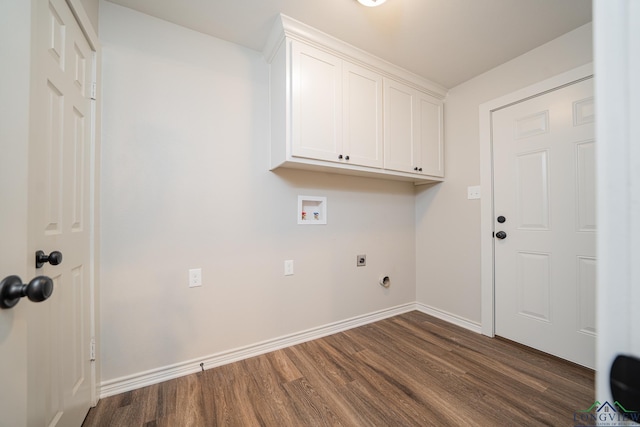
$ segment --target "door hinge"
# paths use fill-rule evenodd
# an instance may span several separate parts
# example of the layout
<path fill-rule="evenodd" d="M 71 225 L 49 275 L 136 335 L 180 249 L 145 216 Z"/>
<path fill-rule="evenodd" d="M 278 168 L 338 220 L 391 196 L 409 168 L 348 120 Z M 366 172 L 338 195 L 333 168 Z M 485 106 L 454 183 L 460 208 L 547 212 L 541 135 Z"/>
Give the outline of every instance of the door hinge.
<path fill-rule="evenodd" d="M 96 345 L 95 338 L 92 337 L 90 343 L 90 361 L 95 361 L 96 359 Z"/>
<path fill-rule="evenodd" d="M 97 84 L 96 82 L 92 82 L 91 87 L 91 92 L 90 97 L 92 100 L 96 100 L 97 94 Z"/>

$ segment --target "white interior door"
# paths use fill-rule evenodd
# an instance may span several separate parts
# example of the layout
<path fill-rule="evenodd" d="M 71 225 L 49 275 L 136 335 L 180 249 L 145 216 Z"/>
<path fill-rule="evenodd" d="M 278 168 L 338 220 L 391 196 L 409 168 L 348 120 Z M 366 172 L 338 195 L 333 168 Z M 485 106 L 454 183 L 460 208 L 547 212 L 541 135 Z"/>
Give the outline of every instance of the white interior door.
<path fill-rule="evenodd" d="M 618 402 L 630 410 L 640 411 L 640 404 L 637 397 L 623 398 L 620 393 L 612 394 L 610 374 L 614 360 L 618 355 L 630 356 L 640 359 L 640 265 L 640 169 L 640 92 L 640 58 L 637 54 L 640 50 L 640 3 L 628 0 L 594 0 L 594 56 L 596 61 L 597 135 L 598 141 L 607 141 L 598 145 L 598 210 L 599 232 L 598 245 L 599 263 L 598 324 L 599 330 L 596 381 L 596 396 L 599 401 Z M 632 370 L 626 377 L 630 380 L 639 377 Z M 638 385 L 628 384 L 632 391 Z"/>
<path fill-rule="evenodd" d="M 63 259 L 59 265 L 45 264 L 34 273 L 49 276 L 54 282 L 54 294 L 43 303 L 29 305 L 28 355 L 28 408 L 30 425 L 80 426 L 91 404 L 91 307 L 90 276 L 91 264 L 90 185 L 92 130 L 92 106 L 91 95 L 94 63 L 91 49 L 73 14 L 64 0 L 37 0 L 34 9 L 36 14 L 33 44 L 34 51 L 32 71 L 29 164 L 29 251 L 62 252 Z"/>
<path fill-rule="evenodd" d="M 0 281 L 10 275 L 16 275 L 26 280 L 32 279 L 26 264 L 27 246 L 27 197 L 28 191 L 27 178 L 29 75 L 24 71 L 30 69 L 30 26 L 31 10 L 30 3 L 23 0 L 2 0 L 0 4 L 0 56 L 3 60 L 0 70 L 0 166 L 0 235 L 2 239 L 0 246 Z M 22 302 L 13 309 L 0 309 L 0 426 L 26 426 L 27 332 L 26 303 Z"/>
<path fill-rule="evenodd" d="M 593 80 L 587 79 L 493 112 L 492 120 L 494 160 L 495 294 L 495 328 L 496 334 L 589 367 L 595 367 L 595 298 L 596 268 L 595 245 L 595 156 Z"/>

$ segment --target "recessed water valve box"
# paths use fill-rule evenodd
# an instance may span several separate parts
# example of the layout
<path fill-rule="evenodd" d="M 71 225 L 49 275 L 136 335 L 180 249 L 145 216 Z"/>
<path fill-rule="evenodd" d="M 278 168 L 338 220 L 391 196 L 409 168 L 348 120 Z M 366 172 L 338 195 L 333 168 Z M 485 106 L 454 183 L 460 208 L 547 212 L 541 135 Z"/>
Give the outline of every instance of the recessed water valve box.
<path fill-rule="evenodd" d="M 305 196 L 298 196 L 298 208 L 297 212 L 298 218 L 297 224 L 301 225 L 323 225 L 327 224 L 327 197 Z"/>

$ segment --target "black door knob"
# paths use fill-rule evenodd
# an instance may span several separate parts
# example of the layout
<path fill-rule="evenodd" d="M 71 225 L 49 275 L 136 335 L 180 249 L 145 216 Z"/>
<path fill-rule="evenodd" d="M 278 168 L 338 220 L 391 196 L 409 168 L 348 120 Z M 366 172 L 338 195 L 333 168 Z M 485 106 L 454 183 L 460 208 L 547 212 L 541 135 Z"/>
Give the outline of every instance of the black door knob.
<path fill-rule="evenodd" d="M 41 268 L 44 264 L 48 262 L 52 265 L 59 265 L 62 261 L 62 256 L 61 252 L 57 251 L 50 252 L 52 254 L 46 255 L 41 249 L 36 252 L 36 268 Z"/>
<path fill-rule="evenodd" d="M 351 158 L 348 156 L 349 155 L 345 156 L 345 160 L 349 160 Z"/>
<path fill-rule="evenodd" d="M 341 159 L 339 160 L 343 159 L 343 155 L 341 153 L 339 156 L 338 154 L 338 159 Z"/>
<path fill-rule="evenodd" d="M 640 359 L 633 356 L 621 355 L 617 355 L 611 367 L 610 374 L 610 384 L 613 400 L 628 410 L 637 410 L 640 399 Z"/>
<path fill-rule="evenodd" d="M 0 282 L 0 308 L 11 308 L 17 304 L 22 297 L 27 296 L 30 301 L 37 302 L 41 302 L 47 299 L 52 295 L 53 289 L 53 281 L 49 277 L 43 276 L 39 276 L 33 279 L 27 284 L 23 284 L 19 276 L 12 275 L 7 277 Z"/>
<path fill-rule="evenodd" d="M 498 216 L 497 221 L 498 223 L 502 223 L 506 222 L 506 218 L 503 216 Z"/>
<path fill-rule="evenodd" d="M 505 239 L 507 237 L 507 233 L 503 231 L 500 231 L 496 233 L 495 237 L 499 239 Z"/>

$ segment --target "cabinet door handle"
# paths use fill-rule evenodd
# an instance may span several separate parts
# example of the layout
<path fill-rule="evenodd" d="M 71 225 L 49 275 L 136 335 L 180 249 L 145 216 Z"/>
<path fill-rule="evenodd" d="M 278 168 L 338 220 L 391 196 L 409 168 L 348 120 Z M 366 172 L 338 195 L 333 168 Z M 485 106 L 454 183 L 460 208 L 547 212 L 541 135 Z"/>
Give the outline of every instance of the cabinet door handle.
<path fill-rule="evenodd" d="M 421 171 L 424 169 L 420 168 L 418 170 L 419 172 L 423 172 Z"/>
<path fill-rule="evenodd" d="M 414 171 L 418 171 L 418 167 L 414 167 Z"/>
<path fill-rule="evenodd" d="M 347 155 L 345 158 L 345 160 L 349 160 L 351 158 Z"/>
<path fill-rule="evenodd" d="M 341 159 L 339 160 L 343 159 L 343 155 L 341 153 L 339 156 L 338 154 L 338 159 Z"/>

